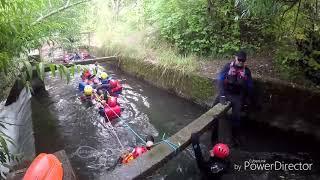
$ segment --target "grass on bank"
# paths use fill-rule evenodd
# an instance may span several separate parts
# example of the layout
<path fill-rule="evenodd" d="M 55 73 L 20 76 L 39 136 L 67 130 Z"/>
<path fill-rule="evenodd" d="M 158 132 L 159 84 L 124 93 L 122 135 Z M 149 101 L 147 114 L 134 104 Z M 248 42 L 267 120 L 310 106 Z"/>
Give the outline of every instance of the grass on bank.
<path fill-rule="evenodd" d="M 183 56 L 178 54 L 175 50 L 164 45 L 159 45 L 157 49 L 149 48 L 151 47 L 146 47 L 141 45 L 124 43 L 111 41 L 109 40 L 104 43 L 101 49 L 103 50 L 102 55 L 107 56 L 119 56 L 132 59 L 139 60 L 147 61 L 152 63 L 156 63 L 161 66 L 165 69 L 173 69 L 181 71 L 184 74 L 188 73 L 192 73 L 198 71 L 200 67 L 198 62 L 198 58 L 194 55 Z"/>

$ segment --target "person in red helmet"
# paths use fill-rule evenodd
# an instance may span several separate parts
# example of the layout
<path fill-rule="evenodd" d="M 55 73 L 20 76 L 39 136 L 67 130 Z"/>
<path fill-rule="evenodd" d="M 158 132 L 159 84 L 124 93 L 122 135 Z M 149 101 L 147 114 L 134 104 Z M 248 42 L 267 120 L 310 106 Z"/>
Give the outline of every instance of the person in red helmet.
<path fill-rule="evenodd" d="M 230 166 L 230 163 L 228 158 L 230 151 L 228 145 L 221 143 L 216 144 L 210 152 L 210 157 L 208 161 L 204 160 L 199 143 L 199 134 L 197 133 L 192 133 L 191 137 L 192 147 L 194 151 L 198 167 L 203 175 L 204 179 L 217 179 L 221 178 L 222 175 L 227 172 Z"/>

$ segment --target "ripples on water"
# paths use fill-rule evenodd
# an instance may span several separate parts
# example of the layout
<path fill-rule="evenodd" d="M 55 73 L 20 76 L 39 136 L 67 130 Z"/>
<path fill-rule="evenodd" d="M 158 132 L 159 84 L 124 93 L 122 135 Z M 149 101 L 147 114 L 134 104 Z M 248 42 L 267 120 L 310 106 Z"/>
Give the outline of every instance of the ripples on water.
<path fill-rule="evenodd" d="M 38 152 L 53 152 L 61 149 L 65 149 L 76 172 L 77 176 L 81 179 L 95 179 L 101 175 L 110 171 L 117 166 L 116 162 L 121 152 L 121 148 L 115 136 L 112 132 L 112 127 L 114 127 L 123 145 L 127 148 L 132 148 L 142 143 L 117 119 L 111 124 L 102 126 L 103 119 L 94 107 L 87 107 L 79 100 L 78 84 L 79 78 L 77 74 L 75 79 L 68 84 L 58 78 L 47 78 L 46 87 L 48 94 L 44 93 L 33 98 L 33 119 L 37 127 L 35 133 Z M 121 118 L 143 137 L 150 134 L 155 136 L 158 141 L 164 132 L 170 136 L 202 114 L 204 110 L 193 104 L 130 77 L 109 70 L 109 74 L 123 80 L 123 96 L 118 99 L 123 110 Z M 236 149 L 234 155 L 235 163 L 240 163 L 246 160 L 255 158 L 259 159 L 293 161 L 313 161 L 316 167 L 312 173 L 299 174 L 290 172 L 261 172 L 229 173 L 222 179 L 242 179 L 246 180 L 251 179 L 257 180 L 264 179 L 320 179 L 318 168 L 319 157 L 314 155 L 320 151 L 312 142 L 304 144 L 305 139 L 298 137 L 292 137 L 286 133 L 279 133 L 265 127 L 250 126 L 242 131 L 247 141 L 241 149 Z M 184 151 L 166 164 L 146 179 L 158 180 L 163 179 L 200 179 L 200 174 L 195 162 L 193 153 L 190 147 Z M 210 147 L 210 133 L 206 133 L 202 138 L 201 145 L 204 153 L 207 158 Z"/>
<path fill-rule="evenodd" d="M 94 107 L 88 107 L 81 103 L 78 89 L 79 75 L 76 75 L 75 79 L 68 84 L 59 77 L 54 78 L 46 77 L 46 89 L 49 94 L 44 94 L 34 98 L 33 108 L 38 114 L 36 122 L 40 119 L 46 119 L 46 116 L 50 117 L 47 124 L 54 124 L 56 127 L 53 138 L 48 135 L 44 136 L 40 133 L 36 133 L 38 141 L 38 151 L 56 151 L 58 147 L 63 147 L 66 151 L 77 174 L 82 179 L 94 179 L 103 174 L 111 170 L 115 167 L 117 160 L 121 153 L 121 148 L 111 128 L 114 128 L 124 147 L 129 149 L 143 143 L 118 120 L 114 120 L 111 125 L 107 123 L 103 126 L 101 124 L 104 120 L 98 113 Z M 122 75 L 116 75 L 109 71 L 113 76 L 123 80 L 123 91 L 118 100 L 123 110 L 120 117 L 135 130 L 140 136 L 144 138 L 148 135 L 152 135 L 159 140 L 163 133 L 172 134 L 183 127 L 201 114 L 203 110 L 197 106 L 146 84 L 140 82 L 133 78 L 129 78 Z M 54 143 L 47 144 L 47 141 L 57 141 L 56 148 Z M 58 137 L 60 139 L 52 140 L 49 139 Z M 46 112 L 40 110 L 42 107 Z"/>

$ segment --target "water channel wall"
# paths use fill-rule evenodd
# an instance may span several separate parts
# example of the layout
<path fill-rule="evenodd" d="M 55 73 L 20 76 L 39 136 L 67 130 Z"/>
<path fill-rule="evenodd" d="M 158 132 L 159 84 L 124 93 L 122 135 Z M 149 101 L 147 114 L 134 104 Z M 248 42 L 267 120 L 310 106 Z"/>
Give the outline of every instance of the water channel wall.
<path fill-rule="evenodd" d="M 320 100 L 320 91 L 316 89 L 311 89 L 287 83 L 282 81 L 270 79 L 256 78 L 254 76 L 254 93 L 253 102 L 250 109 L 249 118 L 265 124 L 277 127 L 287 131 L 291 131 L 313 135 L 320 140 L 320 115 L 318 107 Z M 184 74 L 178 70 L 168 69 L 153 63 L 127 58 L 119 58 L 117 64 L 120 69 L 126 73 L 146 81 L 155 86 L 166 90 L 208 108 L 211 106 L 216 94 L 216 79 L 212 79 L 195 73 L 193 74 Z"/>
<path fill-rule="evenodd" d="M 31 93 L 24 88 L 23 87 L 15 99 L 15 101 L 7 104 L 4 102 L 1 103 L 0 112 L 0 118 L 1 122 L 5 127 L 1 127 L 0 130 L 7 135 L 13 140 L 14 144 L 8 143 L 7 141 L 9 152 L 18 156 L 22 158 L 22 161 L 28 160 L 32 160 L 35 155 L 35 146 L 33 133 L 33 129 L 31 115 Z M 1 167 L 1 172 L 8 172 L 9 169 Z M 14 161 L 10 161 L 9 165 L 16 165 Z"/>

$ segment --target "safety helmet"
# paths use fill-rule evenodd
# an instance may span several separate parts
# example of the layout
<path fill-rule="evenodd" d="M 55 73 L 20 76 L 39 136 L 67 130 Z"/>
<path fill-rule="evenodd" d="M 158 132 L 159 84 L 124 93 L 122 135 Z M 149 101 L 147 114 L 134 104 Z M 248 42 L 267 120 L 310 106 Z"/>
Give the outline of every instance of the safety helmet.
<path fill-rule="evenodd" d="M 152 141 L 147 141 L 146 143 L 146 147 L 147 149 L 151 149 L 151 148 L 154 144 L 154 142 Z"/>
<path fill-rule="evenodd" d="M 117 86 L 118 82 L 117 80 L 112 80 L 114 79 L 110 80 L 110 84 L 111 88 L 115 88 Z"/>
<path fill-rule="evenodd" d="M 104 80 L 108 78 L 108 74 L 104 72 L 102 72 L 100 76 L 102 80 L 103 79 Z"/>
<path fill-rule="evenodd" d="M 91 95 L 92 95 L 93 90 L 92 86 L 88 85 L 86 85 L 84 89 L 84 94 L 88 96 Z"/>
<path fill-rule="evenodd" d="M 224 158 L 228 157 L 229 153 L 229 149 L 228 145 L 221 143 L 219 143 L 215 145 L 212 150 L 211 155 L 212 156 L 219 157 L 217 158 L 226 159 Z"/>
<path fill-rule="evenodd" d="M 117 104 L 117 98 L 116 97 L 112 97 L 112 96 L 108 98 L 108 105 L 111 107 L 115 107 Z"/>
<path fill-rule="evenodd" d="M 154 140 L 155 141 L 153 136 L 151 135 L 149 135 L 147 136 L 145 142 L 146 140 L 146 147 L 149 151 L 154 144 Z"/>

